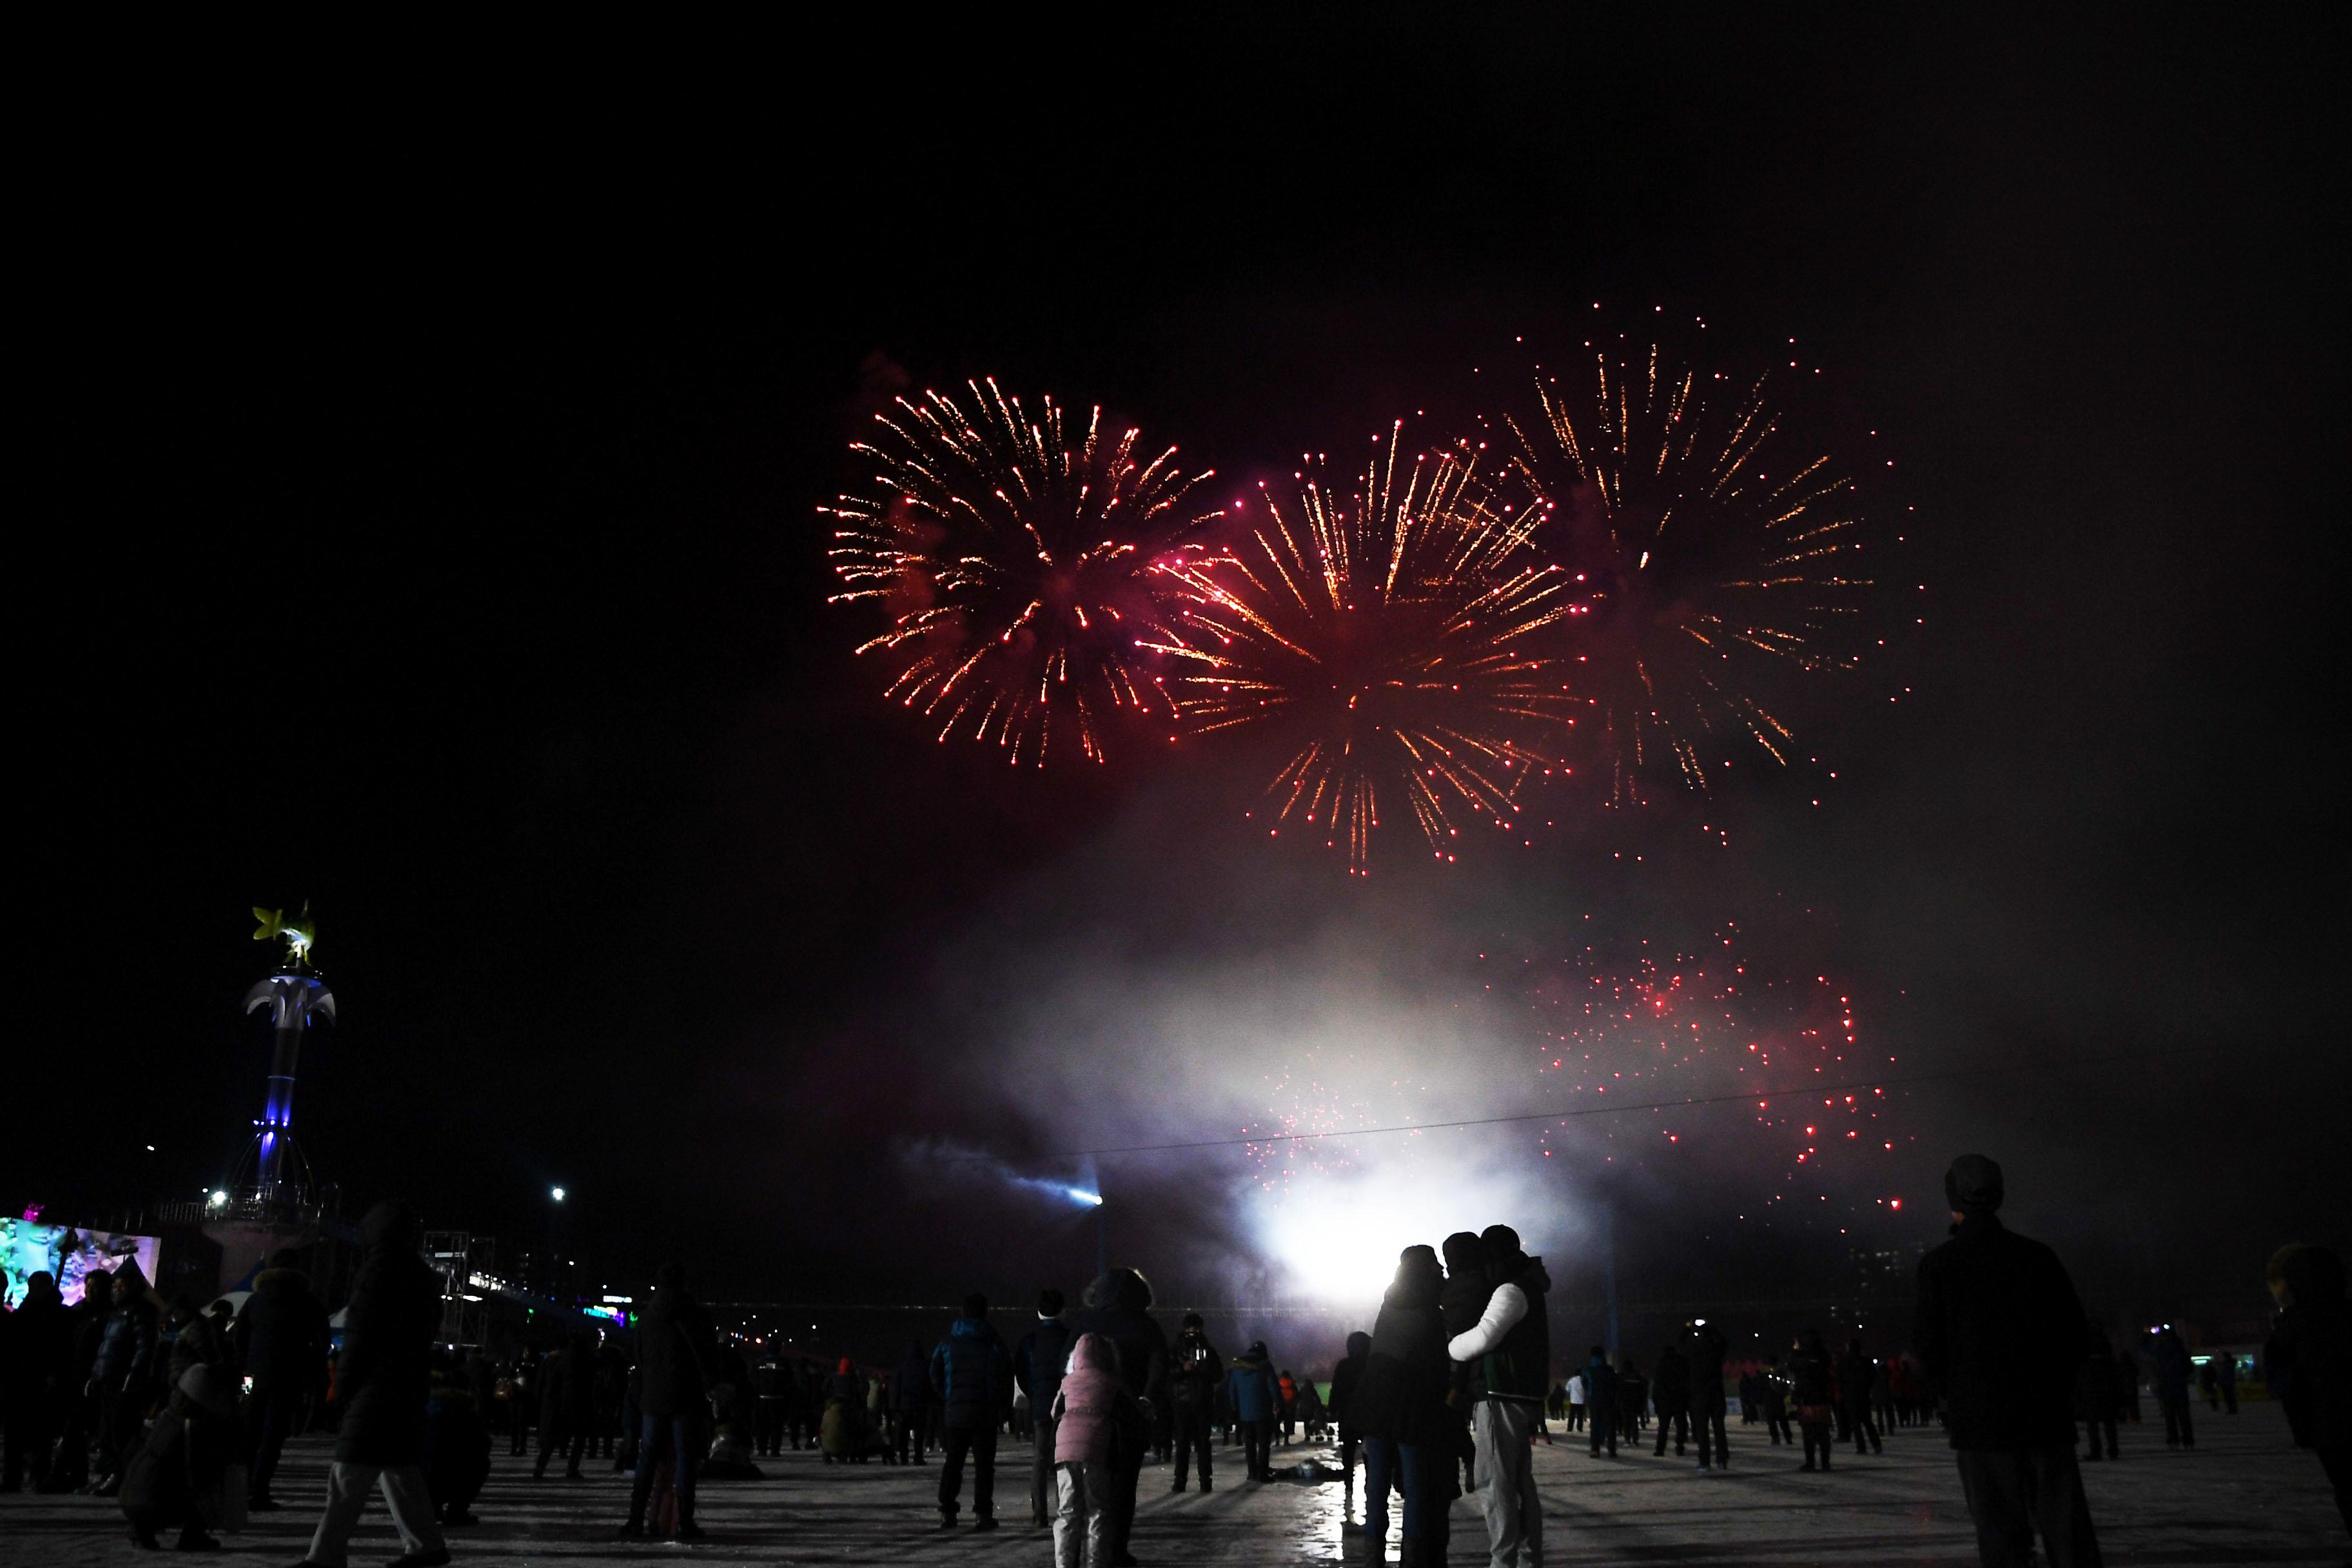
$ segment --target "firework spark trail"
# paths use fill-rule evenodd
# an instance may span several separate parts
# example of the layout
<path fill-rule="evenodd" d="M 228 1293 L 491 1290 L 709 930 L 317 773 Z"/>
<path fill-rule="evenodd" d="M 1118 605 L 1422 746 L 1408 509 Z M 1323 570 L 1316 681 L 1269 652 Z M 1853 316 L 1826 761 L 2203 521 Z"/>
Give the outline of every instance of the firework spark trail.
<path fill-rule="evenodd" d="M 1646 1146 L 1656 1159 L 1685 1148 L 1726 1172 L 1752 1165 L 1750 1196 L 1759 1205 L 1784 1204 L 1797 1188 L 1877 1186 L 1890 1160 L 1913 1142 L 1882 1081 L 1852 1081 L 1871 1068 L 1896 1069 L 1897 1058 L 1864 1043 L 1855 1001 L 1825 973 L 1790 973 L 1753 954 L 1738 922 L 1727 922 L 1702 941 L 1685 945 L 1661 939 L 1588 945 L 1560 957 L 1481 955 L 1490 991 L 1535 1015 L 1538 1078 L 1570 1080 L 1571 1097 L 1601 1108 L 1620 1098 L 1656 1100 L 1662 1091 L 1685 1096 L 1690 1104 L 1739 1104 L 1757 1142 L 1740 1157 L 1724 1142 L 1725 1124 L 1667 1109 L 1649 1130 L 1618 1140 L 1633 1158 Z M 1811 1092 L 1802 1086 L 1809 1077 L 1823 1087 Z"/>
<path fill-rule="evenodd" d="M 1401 798 L 1438 858 L 1452 858 L 1455 807 L 1505 822 L 1531 774 L 1555 770 L 1578 704 L 1565 679 L 1565 657 L 1535 648 L 1533 633 L 1572 614 L 1566 574 L 1527 551 L 1532 507 L 1497 507 L 1480 483 L 1475 453 L 1406 453 L 1401 420 L 1348 492 L 1335 491 L 1311 459 L 1290 502 L 1265 496 L 1265 518 L 1220 550 L 1165 557 L 1157 571 L 1174 589 L 1168 637 L 1147 645 L 1174 661 L 1176 698 L 1187 729 L 1203 733 L 1245 726 L 1273 727 L 1297 739 L 1266 792 L 1277 801 L 1276 833 L 1295 816 L 1326 831 L 1330 847 L 1345 844 L 1351 874 L 1362 874 L 1382 813 Z"/>
<path fill-rule="evenodd" d="M 1808 672 L 1852 669 L 1868 580 L 1849 574 L 1862 526 L 1855 487 L 1825 456 L 1796 456 L 1760 377 L 1742 393 L 1725 376 L 1664 369 L 1656 346 L 1633 363 L 1597 352 L 1590 380 L 1538 373 L 1531 398 L 1488 423 L 1492 443 L 1502 451 L 1502 493 L 1546 519 L 1549 548 L 1571 563 L 1585 594 L 1579 687 L 1599 710 L 1598 742 L 1607 748 L 1617 801 L 1635 799 L 1641 775 L 1666 754 L 1690 785 L 1706 788 L 1710 742 L 1720 733 L 1746 736 L 1779 763 L 1788 763 L 1792 727 L 1760 693 L 1773 668 Z"/>
<path fill-rule="evenodd" d="M 1080 432 L 1066 427 L 1064 408 L 1045 397 L 1034 416 L 989 381 L 969 383 L 969 404 L 930 390 L 876 416 L 881 431 L 851 449 L 873 467 L 867 491 L 818 510 L 839 521 L 830 557 L 845 588 L 827 602 L 881 601 L 891 614 L 890 627 L 856 650 L 894 656 L 898 665 L 887 694 L 938 721 L 940 742 L 960 731 L 1005 748 L 1008 762 L 1044 764 L 1059 735 L 1073 732 L 1081 754 L 1102 762 L 1108 722 L 1120 715 L 1174 722 L 1177 705 L 1139 658 L 1137 634 L 1157 626 L 1150 566 L 1216 513 L 1191 511 L 1184 497 L 1208 472 L 1184 478 L 1172 446 L 1147 463 L 1138 458 L 1138 430 L 1109 436 L 1096 407 Z"/>

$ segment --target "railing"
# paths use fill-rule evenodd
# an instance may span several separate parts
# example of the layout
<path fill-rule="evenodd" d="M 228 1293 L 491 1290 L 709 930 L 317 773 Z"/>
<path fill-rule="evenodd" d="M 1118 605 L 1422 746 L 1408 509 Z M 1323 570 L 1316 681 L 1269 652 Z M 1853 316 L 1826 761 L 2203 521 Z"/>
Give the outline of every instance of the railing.
<path fill-rule="evenodd" d="M 163 1225 L 196 1225 L 234 1222 L 313 1225 L 320 1219 L 320 1205 L 290 1198 L 247 1197 L 216 1204 L 198 1201 L 169 1202 L 157 1205 L 153 1213 Z"/>

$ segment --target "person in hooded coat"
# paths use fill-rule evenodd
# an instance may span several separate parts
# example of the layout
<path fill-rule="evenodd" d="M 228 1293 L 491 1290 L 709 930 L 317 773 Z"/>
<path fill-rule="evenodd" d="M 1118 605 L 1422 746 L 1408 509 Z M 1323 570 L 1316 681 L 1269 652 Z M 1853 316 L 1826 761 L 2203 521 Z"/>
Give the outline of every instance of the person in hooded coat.
<path fill-rule="evenodd" d="M 929 1367 L 929 1384 L 943 1408 L 943 1456 L 937 1499 L 943 1530 L 957 1523 L 962 1473 L 967 1456 L 972 1460 L 974 1529 L 983 1531 L 998 1528 L 993 1516 L 993 1472 L 998 1428 L 1010 1413 L 1013 1385 L 1012 1358 L 988 1318 L 989 1306 L 984 1295 L 968 1295 L 948 1335 L 934 1350 Z"/>
<path fill-rule="evenodd" d="M 1117 1561 L 1113 1533 L 1123 1450 L 1139 1450 L 1146 1439 L 1143 1408 L 1125 1389 L 1115 1348 L 1105 1337 L 1087 1331 L 1077 1336 L 1068 1368 L 1047 1408 L 1047 1420 L 1055 1433 L 1053 1458 L 1058 1489 L 1054 1537 L 1055 1568 L 1108 1568 Z"/>
<path fill-rule="evenodd" d="M 662 1264 L 637 1322 L 637 1376 L 638 1431 L 629 1516 L 618 1533 L 622 1539 L 643 1539 L 647 1530 L 647 1512 L 657 1470 L 664 1459 L 670 1459 L 671 1486 L 677 1510 L 677 1539 L 689 1542 L 704 1534 L 694 1520 L 695 1488 L 709 1390 L 719 1363 L 714 1326 L 706 1310 L 687 1289 L 684 1265 L 674 1261 Z"/>
<path fill-rule="evenodd" d="M 1272 1436 L 1280 1404 L 1278 1381 L 1264 1341 L 1255 1342 L 1230 1363 L 1226 1376 L 1226 1393 L 1241 1432 L 1246 1476 L 1255 1482 L 1270 1480 Z"/>
<path fill-rule="evenodd" d="M 1654 1369 L 1651 1397 L 1657 1422 L 1657 1438 L 1653 1457 L 1664 1457 L 1671 1426 L 1675 1455 L 1684 1458 L 1687 1436 L 1690 1384 L 1688 1363 L 1679 1346 L 1671 1342 L 1661 1352 Z M 1743 1388 L 1749 1380 L 1742 1378 Z"/>
<path fill-rule="evenodd" d="M 424 1473 L 432 1346 L 443 1313 L 439 1280 L 420 1257 L 423 1235 L 419 1217 L 404 1202 L 386 1201 L 371 1209 L 361 1226 L 362 1259 L 347 1309 L 337 1388 L 344 1410 L 329 1478 L 329 1500 L 305 1560 L 310 1568 L 345 1568 L 349 1541 L 371 1492 L 381 1489 L 406 1550 L 397 1568 L 431 1568 L 450 1561 Z"/>
<path fill-rule="evenodd" d="M 1217 1392 L 1226 1377 L 1223 1362 L 1208 1339 L 1203 1320 L 1198 1312 L 1187 1312 L 1182 1319 L 1179 1337 L 1171 1352 L 1167 1379 L 1167 1402 L 1175 1443 L 1173 1492 L 1186 1490 L 1190 1463 L 1196 1458 L 1202 1492 L 1213 1491 L 1210 1429 Z"/>
<path fill-rule="evenodd" d="M 1341 1467 L 1346 1473 L 1346 1487 L 1352 1489 L 1360 1440 L 1360 1430 L 1349 1409 L 1367 1363 L 1372 1336 L 1360 1331 L 1348 1335 L 1345 1354 L 1333 1369 L 1327 1408 L 1337 1429 Z"/>
<path fill-rule="evenodd" d="M 1540 1259 L 1523 1253 L 1517 1231 L 1498 1224 L 1480 1234 L 1492 1292 L 1476 1325 L 1448 1342 L 1450 1358 L 1467 1368 L 1480 1489 L 1493 1568 L 1541 1568 L 1542 1516 L 1532 1473 L 1531 1432 L 1541 1410 L 1550 1363 L 1546 1300 L 1550 1283 Z"/>
<path fill-rule="evenodd" d="M 1121 1384 L 1150 1420 L 1154 1406 L 1164 1400 L 1169 1345 L 1163 1330 L 1148 1313 L 1153 1299 L 1149 1281 L 1136 1269 L 1115 1267 L 1089 1286 L 1084 1297 L 1087 1310 L 1073 1327 L 1080 1332 L 1097 1332 L 1110 1342 L 1117 1352 Z M 1111 1525 L 1114 1563 L 1122 1568 L 1131 1560 L 1129 1544 L 1144 1454 L 1140 1444 L 1118 1455 L 1121 1468 Z"/>
<path fill-rule="evenodd" d="M 1706 1470 L 1713 1467 L 1728 1467 L 1725 1366 L 1727 1346 L 1721 1333 L 1706 1318 L 1694 1318 L 1686 1327 L 1681 1344 L 1689 1376 L 1689 1411 L 1697 1450 L 1697 1469 Z"/>
<path fill-rule="evenodd" d="M 1454 1492 L 1454 1416 L 1446 1405 L 1453 1376 L 1438 1301 L 1445 1280 L 1433 1248 L 1420 1244 L 1403 1248 L 1363 1352 L 1363 1369 L 1350 1393 L 1343 1422 L 1360 1433 L 1366 1465 L 1364 1539 L 1368 1564 L 1385 1563 L 1389 1498 L 1392 1481 L 1403 1493 L 1402 1563 L 1407 1568 L 1444 1563 L 1449 1536 L 1446 1511 Z"/>
<path fill-rule="evenodd" d="M 2315 1450 L 2332 1489 L 2348 1534 L 2352 1532 L 2352 1301 L 2347 1301 L 2345 1268 L 2339 1255 L 2326 1247 L 2293 1244 L 2273 1256 L 2265 1279 L 2281 1310 L 2264 1350 L 2265 1380 L 2284 1410 L 2295 1446 Z"/>
<path fill-rule="evenodd" d="M 269 1492 L 286 1440 L 299 1429 L 306 1405 L 323 1392 L 331 1333 L 327 1313 L 299 1266 L 299 1255 L 292 1248 L 280 1248 L 255 1279 L 253 1289 L 234 1321 L 230 1339 L 251 1384 L 247 1413 L 249 1509 L 268 1512 L 279 1507 Z"/>
<path fill-rule="evenodd" d="M 1948 1431 L 1977 1533 L 1980 1561 L 1990 1568 L 2023 1560 L 2036 1532 L 2049 1568 L 2095 1568 L 2101 1560 L 2074 1451 L 2073 1386 L 2087 1318 L 2065 1268 L 2050 1247 L 2006 1230 L 1996 1215 L 2006 1193 L 1999 1165 L 1973 1153 L 1954 1161 L 1944 1182 L 1955 1225 L 1953 1237 L 1928 1253 L 1920 1265 L 1914 1339 L 1929 1381 L 1945 1400 Z"/>
<path fill-rule="evenodd" d="M 135 1543 L 147 1550 L 158 1549 L 157 1529 L 178 1525 L 177 1550 L 218 1551 L 221 1542 L 205 1532 L 205 1508 L 218 1500 L 228 1466 L 244 1449 L 234 1383 L 226 1372 L 198 1358 L 184 1368 L 165 1406 L 125 1465 L 119 1500 Z"/>
<path fill-rule="evenodd" d="M 1023 1339 L 1015 1353 L 1015 1381 L 1028 1394 L 1032 1413 L 1033 1459 L 1031 1501 L 1033 1528 L 1043 1528 L 1055 1519 L 1058 1507 L 1052 1409 L 1060 1381 L 1068 1366 L 1076 1337 L 1063 1316 L 1066 1301 L 1061 1289 L 1048 1288 L 1041 1291 L 1036 1308 L 1036 1323 Z"/>

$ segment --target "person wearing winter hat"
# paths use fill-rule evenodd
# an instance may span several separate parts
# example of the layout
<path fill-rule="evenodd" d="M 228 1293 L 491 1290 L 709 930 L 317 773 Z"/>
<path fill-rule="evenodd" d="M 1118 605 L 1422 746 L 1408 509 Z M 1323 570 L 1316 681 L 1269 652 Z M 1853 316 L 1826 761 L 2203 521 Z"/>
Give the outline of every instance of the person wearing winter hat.
<path fill-rule="evenodd" d="M 1033 1461 L 1031 1491 L 1032 1528 L 1043 1528 L 1052 1521 L 1057 1510 L 1053 1409 L 1054 1398 L 1067 1368 L 1075 1337 L 1065 1319 L 1066 1299 L 1062 1290 L 1048 1288 L 1041 1291 L 1036 1308 L 1037 1322 L 1021 1342 L 1013 1358 L 1016 1384 L 1028 1394 L 1032 1415 Z"/>
<path fill-rule="evenodd" d="M 1203 1318 L 1197 1311 L 1183 1314 L 1180 1334 L 1171 1352 L 1167 1385 L 1171 1424 L 1173 1434 L 1175 1471 L 1171 1491 L 1185 1491 L 1191 1462 L 1197 1457 L 1201 1491 L 1213 1491 L 1210 1426 L 1216 1395 L 1225 1378 L 1223 1363 L 1206 1335 Z"/>
<path fill-rule="evenodd" d="M 345 1336 L 336 1384 L 343 1410 L 330 1475 L 328 1501 L 305 1561 L 307 1568 L 344 1568 L 349 1542 L 370 1494 L 381 1488 L 406 1552 L 394 1562 L 401 1568 L 436 1568 L 451 1561 L 423 1471 L 426 1441 L 432 1342 L 442 1315 L 440 1282 L 421 1258 L 422 1224 L 404 1203 L 384 1202 L 371 1210 L 362 1224 L 362 1262 L 345 1313 Z"/>
<path fill-rule="evenodd" d="M 938 1497 L 942 1529 L 953 1528 L 957 1521 L 962 1474 L 967 1456 L 973 1461 L 974 1529 L 985 1531 L 998 1528 L 993 1516 L 993 1471 L 998 1428 L 1010 1415 L 1013 1384 L 1012 1358 L 988 1319 L 989 1306 L 984 1295 L 968 1295 L 947 1337 L 934 1351 L 930 1365 L 930 1384 L 943 1409 L 943 1451 Z"/>
<path fill-rule="evenodd" d="M 2101 1560 L 2077 1466 L 2072 1394 L 2086 1318 L 2067 1272 L 2052 1248 L 2005 1229 L 1997 1214 L 2005 1198 L 2004 1174 L 1995 1161 L 1967 1153 L 1953 1162 L 1945 1177 L 1953 1235 L 1921 1260 L 1914 1341 L 1931 1385 L 1943 1394 L 1949 1437 L 1986 1567 L 2020 1561 L 2021 1545 L 2038 1532 L 2049 1568 L 2094 1568 Z"/>
<path fill-rule="evenodd" d="M 1525 1255 L 1515 1229 L 1496 1224 L 1478 1237 L 1491 1290 L 1475 1325 L 1449 1341 L 1448 1353 L 1467 1373 L 1483 1513 L 1494 1568 L 1538 1568 L 1542 1561 L 1542 1514 L 1532 1474 L 1531 1435 L 1547 1391 L 1550 1357 L 1546 1300 L 1550 1282 L 1540 1259 Z M 1588 1370 L 1588 1397 L 1593 1404 L 1598 1441 L 1604 1395 L 1615 1392 L 1592 1387 L 1595 1370 L 1606 1367 L 1605 1358 L 1596 1358 L 1596 1368 Z"/>
<path fill-rule="evenodd" d="M 1125 1389 L 1115 1348 L 1106 1337 L 1088 1331 L 1077 1337 L 1067 1373 L 1060 1382 L 1049 1413 L 1055 1436 L 1053 1456 L 1058 1484 L 1058 1507 L 1054 1528 L 1055 1568 L 1111 1568 L 1116 1560 L 1115 1532 L 1123 1457 L 1146 1440 L 1143 1407 Z"/>
<path fill-rule="evenodd" d="M 1242 1433 L 1245 1470 L 1251 1481 L 1263 1482 L 1271 1479 L 1271 1439 L 1280 1404 L 1279 1385 L 1265 1342 L 1257 1341 L 1229 1364 L 1225 1390 Z"/>

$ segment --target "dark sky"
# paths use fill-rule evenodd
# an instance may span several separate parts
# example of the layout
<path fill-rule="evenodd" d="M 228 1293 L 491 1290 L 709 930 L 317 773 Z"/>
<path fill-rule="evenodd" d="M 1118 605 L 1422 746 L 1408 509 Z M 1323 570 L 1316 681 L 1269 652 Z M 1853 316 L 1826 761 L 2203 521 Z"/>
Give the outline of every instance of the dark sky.
<path fill-rule="evenodd" d="M 1857 699 L 1824 732 L 1843 783 L 1829 807 L 1734 791 L 1741 884 L 1823 912 L 1823 958 L 1870 995 L 1909 1063 L 2012 1069 L 1914 1096 L 1900 1182 L 1932 1239 L 1936 1173 L 1967 1142 L 2010 1163 L 2021 1220 L 2067 1240 L 2119 1296 L 2159 1279 L 2241 1287 L 2277 1240 L 2342 1226 L 2315 1175 L 2345 1101 L 2336 637 L 2345 363 L 2338 22 L 2315 11 L 2160 29 L 2146 13 L 2004 19 L 1911 10 L 1584 23 L 1548 7 L 1306 16 L 1263 6 L 1225 26 L 929 37 L 905 14 L 865 32 L 337 54 L 326 71 L 239 54 L 74 63 L 18 202 L 29 568 L 16 574 L 26 956 L 0 1197 L 90 1208 L 198 1191 L 257 1101 L 264 1038 L 235 1008 L 262 963 L 245 908 L 313 900 L 345 1022 L 307 1053 L 297 1126 L 353 1205 L 405 1191 L 438 1223 L 528 1234 L 551 1181 L 573 1189 L 577 1247 L 617 1275 L 682 1251 L 723 1294 L 911 1289 L 992 1268 L 1010 1285 L 1085 1251 L 1066 1216 L 1024 1207 L 974 1167 L 908 1163 L 904 1139 L 1036 1152 L 1228 1121 L 1223 1092 L 1135 1099 L 1160 1036 L 1103 1029 L 1038 1050 L 1013 1020 L 1215 978 L 1211 1011 L 1357 992 L 1405 1009 L 1447 1006 L 1490 935 L 1555 943 L 1581 914 L 1706 923 L 1713 872 L 1598 882 L 1600 840 L 1364 886 L 1255 839 L 1216 766 L 1014 777 L 908 729 L 846 652 L 864 623 L 832 608 L 814 507 L 841 487 L 872 363 L 1094 401 L 1236 474 L 1419 407 L 1513 334 L 1565 342 L 1595 302 L 1695 317 L 1737 358 L 1797 338 L 1900 456 L 1928 621 Z M 1204 1278 L 1258 1243 L 1234 1215 L 1225 1155 L 1139 1175 L 1121 1244 Z M 1659 1171 L 1636 1200 L 1661 1257 L 1706 1208 L 1703 1173 Z M 1421 1115 L 1528 1110 L 1539 1093 L 1463 1072 Z"/>

